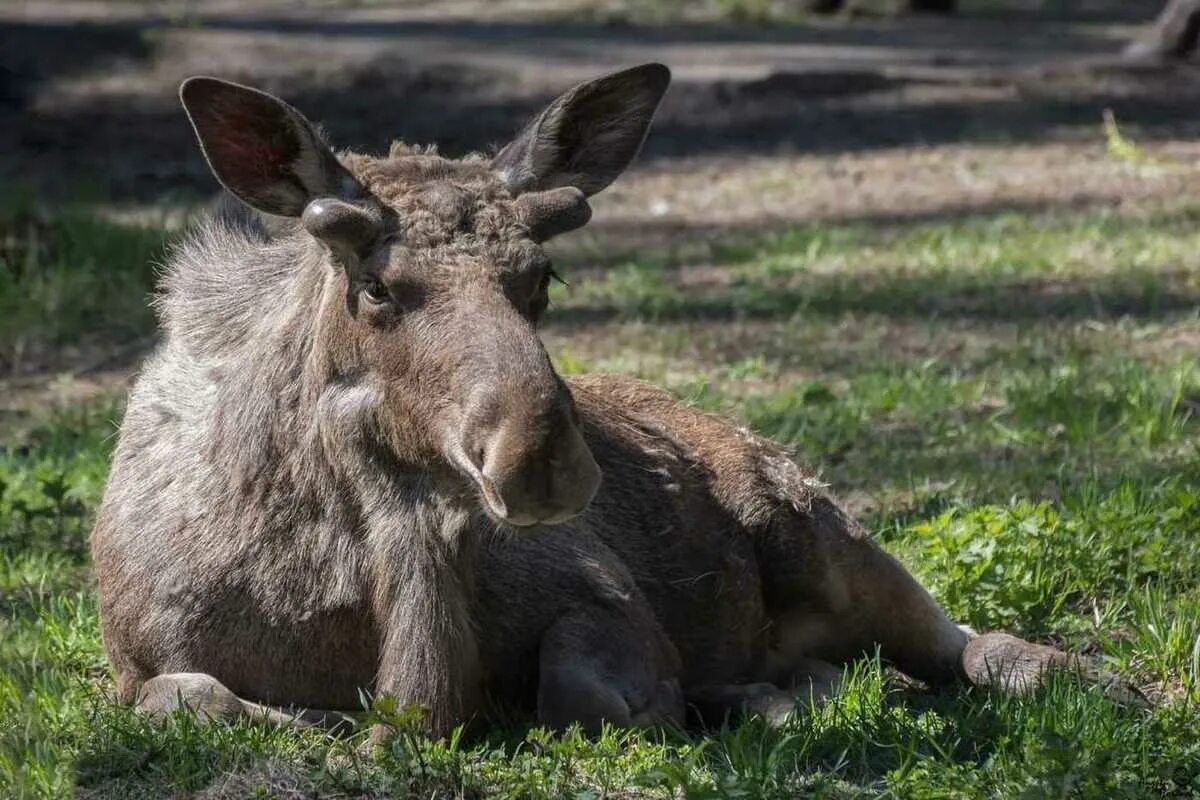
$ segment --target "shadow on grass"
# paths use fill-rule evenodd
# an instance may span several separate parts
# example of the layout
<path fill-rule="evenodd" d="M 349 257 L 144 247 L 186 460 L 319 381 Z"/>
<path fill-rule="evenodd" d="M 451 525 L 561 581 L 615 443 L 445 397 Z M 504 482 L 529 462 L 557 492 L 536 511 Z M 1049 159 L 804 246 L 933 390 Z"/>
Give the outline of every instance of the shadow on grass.
<path fill-rule="evenodd" d="M 830 153 L 971 142 L 1041 141 L 1073 129 L 1094 131 L 1105 107 L 1141 126 L 1139 138 L 1176 137 L 1199 132 L 1189 99 L 1200 99 L 1193 81 L 1159 76 L 1027 80 L 1004 75 L 975 85 L 948 78 L 903 77 L 888 69 L 895 65 L 1021 65 L 1047 51 L 1076 54 L 1114 51 L 1119 47 L 1098 29 L 1086 32 L 1060 23 L 1030 23 L 1030 16 L 1015 18 L 1033 34 L 1018 37 L 996 20 L 929 21 L 794 28 L 784 32 L 688 27 L 614 30 L 598 24 L 437 21 L 369 22 L 279 16 L 223 16 L 197 13 L 193 30 L 245 36 L 241 49 L 253 55 L 262 36 L 263 57 L 246 57 L 220 75 L 274 90 L 327 127 L 335 144 L 383 153 L 392 139 L 439 144 L 448 155 L 488 150 L 508 140 L 527 118 L 551 99 L 551 93 L 531 89 L 523 75 L 534 58 L 548 69 L 610 61 L 613 50 L 641 60 L 660 52 L 663 59 L 697 45 L 760 47 L 776 71 L 750 80 L 680 80 L 670 93 L 647 143 L 646 156 L 663 158 L 772 151 Z M 116 200 L 214 189 L 173 92 L 160 77 L 120 94 L 98 91 L 62 101 L 33 102 L 60 77 L 98 72 L 116 63 L 156 61 L 158 72 L 189 69 L 185 59 L 176 66 L 152 43 L 166 34 L 191 37 L 192 28 L 152 19 L 80 26 L 11 22 L 0 25 L 0 38 L 15 45 L 0 50 L 7 102 L 22 111 L 17 124 L 0 133 L 0 145 L 14 157 L 9 165 L 48 191 L 90 177 Z M 386 54 L 324 73 L 311 69 L 314 36 L 326 47 L 342 41 L 351 52 L 365 39 L 392 42 L 404 56 Z M 845 65 L 830 64 L 829 47 L 846 47 L 852 55 Z M 936 92 L 915 100 L 904 96 L 929 82 Z M 455 54 L 490 53 L 489 65 Z M 198 37 L 188 48 L 209 47 Z"/>
<path fill-rule="evenodd" d="M 923 520 L 951 507 L 967 505 L 1005 505 L 1015 497 L 1054 502 L 1085 489 L 1102 494 L 1128 483 L 1149 487 L 1178 478 L 1200 479 L 1200 469 L 1194 456 L 1150 454 L 1136 456 L 1115 452 L 1094 454 L 1070 449 L 1041 450 L 1037 448 L 998 445 L 988 446 L 940 447 L 923 450 L 914 442 L 903 442 L 867 429 L 865 436 L 877 435 L 870 453 L 846 454 L 821 473 L 835 492 L 865 491 L 872 494 L 887 487 L 912 492 L 900 503 L 869 511 L 873 523 L 890 527 Z M 803 443 L 796 443 L 803 461 L 805 456 Z M 891 458 L 885 454 L 894 445 Z"/>
<path fill-rule="evenodd" d="M 556 261 L 573 284 L 548 321 L 568 330 L 618 319 L 674 321 L 784 320 L 798 316 L 835 317 L 850 314 L 876 314 L 897 319 L 1033 323 L 1118 318 L 1154 319 L 1200 309 L 1200 288 L 1193 265 L 1171 250 L 1158 259 L 1163 265 L 1147 266 L 1134 260 L 1139 251 L 1176 236 L 1194 236 L 1200 213 L 1190 205 L 1137 220 L 1112 217 L 1102 202 L 1079 198 L 1069 204 L 1002 202 L 986 205 L 953 206 L 910 214 L 875 213 L 804 223 L 718 227 L 676 221 L 600 224 L 589 239 L 555 253 Z M 1103 273 L 1092 275 L 1079 267 L 1075 243 L 1110 242 Z M 861 251 L 886 270 L 854 270 L 853 256 Z M 821 270 L 820 259 L 848 258 L 845 269 Z M 637 236 L 630 250 L 621 242 Z M 1073 270 L 1055 275 L 1064 264 Z"/>
<path fill-rule="evenodd" d="M 602 278 L 610 268 L 631 264 L 661 267 L 663 272 L 684 278 L 692 266 L 737 266 L 776 256 L 799 256 L 816 246 L 819 253 L 844 252 L 863 247 L 886 252 L 905 236 L 926 235 L 931 243 L 956 237 L 977 241 L 986 240 L 1005 247 L 1008 231 L 1061 231 L 1096 224 L 1099 234 L 1114 235 L 1151 231 L 1158 235 L 1189 236 L 1200 227 L 1200 206 L 1184 205 L 1140 218 L 1123 218 L 1112 214 L 1113 199 L 1110 195 L 1081 193 L 1060 201 L 995 200 L 981 203 L 951 203 L 927 209 L 823 214 L 818 212 L 800 219 L 771 220 L 691 221 L 670 218 L 596 219 L 580 234 L 552 242 L 549 247 L 557 267 L 570 280 L 578 271 L 582 282 Z M 1040 257 L 1045 254 L 1033 249 L 1026 257 Z"/>
<path fill-rule="evenodd" d="M 140 26 L 129 24 L 90 24 L 0 22 L 0 109 L 16 112 L 25 111 L 40 86 L 61 78 L 101 70 L 114 61 L 140 61 L 148 59 L 152 50 Z"/>
<path fill-rule="evenodd" d="M 898 319 L 967 319 L 988 322 L 1133 318 L 1142 320 L 1159 319 L 1200 308 L 1200 292 L 1189 270 L 1153 271 L 1141 269 L 1099 279 L 1085 277 L 997 277 L 948 272 L 905 276 L 883 275 L 807 274 L 783 285 L 745 279 L 727 287 L 691 292 L 680 291 L 662 279 L 643 279 L 633 272 L 630 280 L 599 290 L 590 290 L 585 297 L 552 311 L 548 323 L 568 330 L 624 318 L 666 322 L 684 320 L 715 322 L 738 320 L 785 320 L 802 315 L 813 317 L 835 317 L 852 314 L 876 314 Z"/>

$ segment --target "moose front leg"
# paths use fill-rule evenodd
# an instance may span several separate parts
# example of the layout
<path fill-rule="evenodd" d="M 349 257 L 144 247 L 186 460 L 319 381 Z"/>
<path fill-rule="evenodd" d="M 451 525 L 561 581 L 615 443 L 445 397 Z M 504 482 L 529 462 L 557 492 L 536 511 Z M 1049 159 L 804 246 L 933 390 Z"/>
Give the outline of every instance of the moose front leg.
<path fill-rule="evenodd" d="M 402 709 L 410 705 L 420 706 L 426 732 L 436 739 L 442 738 L 474 716 L 479 707 L 480 687 L 479 651 L 472 632 L 462 630 L 418 631 L 411 627 L 398 627 L 385 640 L 385 650 L 376 681 L 376 696 L 393 696 Z M 381 722 L 372 732 L 373 739 L 380 740 L 388 738 L 392 731 L 390 724 Z"/>
<path fill-rule="evenodd" d="M 621 726 L 682 725 L 685 717 L 684 702 L 677 675 L 677 656 L 661 644 L 662 636 L 649 614 L 627 615 L 602 606 L 584 605 L 561 617 L 543 635 L 539 650 L 539 686 L 537 698 L 538 720 L 559 731 L 577 722 L 588 733 L 598 733 L 605 723 Z"/>
<path fill-rule="evenodd" d="M 390 541 L 392 551 L 382 558 L 384 574 L 377 590 L 376 613 L 383 622 L 378 670 L 374 688 L 376 696 L 393 695 L 401 708 L 415 703 L 424 709 L 425 728 L 433 738 L 442 738 L 476 714 L 482 691 L 479 647 L 472 621 L 473 599 L 471 572 L 474 566 L 474 550 L 465 533 L 456 537 L 428 536 L 424 542 L 413 542 L 414 537 L 398 536 Z M 381 724 L 371 734 L 376 741 L 387 738 L 391 728 Z"/>
<path fill-rule="evenodd" d="M 413 586 L 411 591 L 398 599 L 388 622 L 375 688 L 376 696 L 390 695 L 395 697 L 400 708 L 415 704 L 422 707 L 425 729 L 434 739 L 446 736 L 458 725 L 464 724 L 476 713 L 481 692 L 481 669 L 477 642 L 465 608 L 456 603 L 453 596 L 444 595 L 428 584 Z M 392 731 L 388 724 L 380 724 L 371 733 L 377 742 L 388 737 Z"/>
<path fill-rule="evenodd" d="M 213 676 L 203 673 L 179 673 L 162 674 L 145 681 L 137 691 L 135 709 L 139 713 L 154 719 L 161 720 L 180 710 L 190 711 L 203 724 L 218 722 L 231 723 L 241 720 L 261 721 L 284 728 L 301 729 L 317 727 L 333 732 L 351 730 L 357 721 L 355 714 L 342 711 L 275 707 L 256 703 L 240 698 Z"/>

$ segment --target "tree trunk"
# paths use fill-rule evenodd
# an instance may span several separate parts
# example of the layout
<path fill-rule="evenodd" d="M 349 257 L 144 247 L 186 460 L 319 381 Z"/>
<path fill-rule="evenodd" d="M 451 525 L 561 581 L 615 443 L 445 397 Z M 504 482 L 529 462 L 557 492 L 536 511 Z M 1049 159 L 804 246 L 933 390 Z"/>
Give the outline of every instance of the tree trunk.
<path fill-rule="evenodd" d="M 953 13 L 956 9 L 956 0 L 904 0 L 895 7 L 898 11 L 925 13 Z M 848 4 L 846 0 L 801 0 L 799 5 L 802 10 L 814 13 L 833 13 L 839 11 Z"/>
<path fill-rule="evenodd" d="M 844 4 L 844 0 L 804 0 L 799 4 L 804 11 L 815 13 L 832 13 L 840 10 Z"/>
<path fill-rule="evenodd" d="M 1177 60 L 1186 58 L 1195 52 L 1200 41 L 1200 0 L 1170 0 L 1157 19 L 1152 30 L 1144 37 L 1132 42 L 1126 50 L 1126 56 L 1135 59 Z"/>
<path fill-rule="evenodd" d="M 914 12 L 935 13 L 953 13 L 956 9 L 956 0 L 908 0 L 905 4 L 907 10 Z"/>

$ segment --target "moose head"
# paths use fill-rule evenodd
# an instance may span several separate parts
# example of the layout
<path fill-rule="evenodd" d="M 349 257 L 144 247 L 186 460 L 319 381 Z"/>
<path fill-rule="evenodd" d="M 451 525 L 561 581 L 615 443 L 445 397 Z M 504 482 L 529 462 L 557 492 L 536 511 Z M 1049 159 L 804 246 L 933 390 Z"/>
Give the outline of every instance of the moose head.
<path fill-rule="evenodd" d="M 369 413 L 381 441 L 400 464 L 455 477 L 496 521 L 519 527 L 564 521 L 584 511 L 600 485 L 601 473 L 587 446 L 570 392 L 554 369 L 537 332 L 554 272 L 541 243 L 587 223 L 591 213 L 587 198 L 608 186 L 635 158 L 671 77 L 667 67 L 650 63 L 582 84 L 559 96 L 494 157 L 442 158 L 430 149 L 397 146 L 385 157 L 333 152 L 313 124 L 292 106 L 262 91 L 210 77 L 192 77 L 182 84 L 180 96 L 212 171 L 226 190 L 257 211 L 294 221 L 281 227 L 302 242 L 308 256 L 291 268 L 321 271 L 314 316 L 315 344 L 329 362 L 330 380 L 355 381 L 372 389 Z"/>

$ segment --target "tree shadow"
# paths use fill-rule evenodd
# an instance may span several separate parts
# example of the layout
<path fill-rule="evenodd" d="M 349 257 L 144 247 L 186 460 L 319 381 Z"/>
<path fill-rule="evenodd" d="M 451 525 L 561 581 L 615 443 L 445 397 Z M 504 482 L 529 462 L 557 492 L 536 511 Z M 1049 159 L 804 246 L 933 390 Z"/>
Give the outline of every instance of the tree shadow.
<path fill-rule="evenodd" d="M 800 315 L 832 317 L 856 314 L 875 314 L 897 319 L 931 319 L 1003 322 L 1132 318 L 1140 320 L 1158 319 L 1200 307 L 1200 290 L 1193 286 L 1189 269 L 1162 271 L 1131 271 L 1105 278 L 1036 276 L 1005 279 L 950 272 L 909 276 L 851 276 L 836 274 L 806 274 L 783 286 L 746 280 L 721 289 L 689 294 L 673 291 L 668 287 L 622 296 L 580 301 L 553 312 L 551 324 L 574 327 L 597 324 L 623 318 L 665 322 L 688 320 L 715 322 L 738 320 L 784 320 Z"/>
<path fill-rule="evenodd" d="M 754 26 L 678 21 L 660 25 L 606 24 L 563 16 L 543 21 L 512 21 L 492 19 L 476 22 L 463 19 L 340 19 L 271 15 L 200 15 L 196 21 L 211 29 L 362 38 L 388 38 L 420 48 L 430 39 L 487 47 L 528 59 L 532 43 L 541 57 L 578 59 L 581 47 L 596 46 L 731 44 L 750 46 L 775 44 L 886 48 L 891 53 L 950 49 L 980 63 L 1010 63 L 1014 54 L 1060 50 L 1111 52 L 1114 40 L 1105 26 L 1116 23 L 1154 20 L 1155 9 L 1137 12 L 1111 10 L 1080 16 L 1002 12 L 975 12 L 957 18 L 917 17 L 882 19 L 860 18 L 848 23 L 813 20 L 811 24 Z M 1024 35 L 1013 36 L 1014 27 Z"/>
<path fill-rule="evenodd" d="M 23 112 L 35 96 L 40 86 L 61 77 L 102 69 L 117 60 L 143 61 L 149 58 L 152 50 L 146 38 L 144 26 L 133 23 L 76 24 L 58 23 L 32 24 L 0 20 L 0 112 Z"/>
<path fill-rule="evenodd" d="M 952 202 L 916 210 L 844 212 L 837 210 L 818 210 L 789 219 L 715 221 L 709 220 L 696 221 L 672 217 L 608 218 L 600 213 L 581 233 L 554 241 L 548 246 L 557 266 L 568 276 L 579 269 L 590 279 L 613 267 L 639 261 L 659 264 L 669 272 L 684 272 L 693 264 L 729 266 L 786 250 L 788 239 L 817 238 L 828 225 L 853 233 L 862 232 L 874 241 L 926 227 L 959 224 L 982 224 L 1008 216 L 1027 217 L 1036 219 L 1069 218 L 1111 211 L 1113 202 L 1111 194 L 1078 192 L 1063 200 L 992 200 L 984 202 Z M 1184 234 L 1200 226 L 1200 211 L 1187 208 L 1156 217 L 1153 225 Z"/>
<path fill-rule="evenodd" d="M 1200 101 L 1200 85 L 1185 74 L 1094 76 L 1067 72 L 1041 77 L 1010 69 L 1049 57 L 1110 52 L 1115 43 L 1096 27 L 989 19 L 871 23 L 762 31 L 688 26 L 617 31 L 598 24 L 428 21 L 376 22 L 254 15 L 241 17 L 199 16 L 192 28 L 155 20 L 85 25 L 3 23 L 0 62 L 5 102 L 21 114 L 0 133 L 1 168 L 50 193 L 69 193 L 88 180 L 114 200 L 157 198 L 168 192 L 198 193 L 213 188 L 175 97 L 173 86 L 199 63 L 221 63 L 219 48 L 237 48 L 236 68 L 209 70 L 277 92 L 327 127 L 335 144 L 385 153 L 391 139 L 438 144 L 449 156 L 492 149 L 505 141 L 555 93 L 528 79 L 539 64 L 548 70 L 603 72 L 604 66 L 658 58 L 683 65 L 646 146 L 646 159 L 773 152 L 837 153 L 944 144 L 1042 141 L 1093 132 L 1104 108 L 1138 124 L 1142 139 L 1200 135 L 1192 100 Z M 123 77 L 65 101 L 47 90 L 63 77 L 93 75 L 120 63 Z M 767 73 L 728 79 L 721 63 L 753 50 Z M 1033 38 L 1013 35 L 1013 24 L 1041 33 Z M 360 44 L 378 55 L 361 59 Z M 1000 73 L 977 72 L 1000 64 Z"/>

